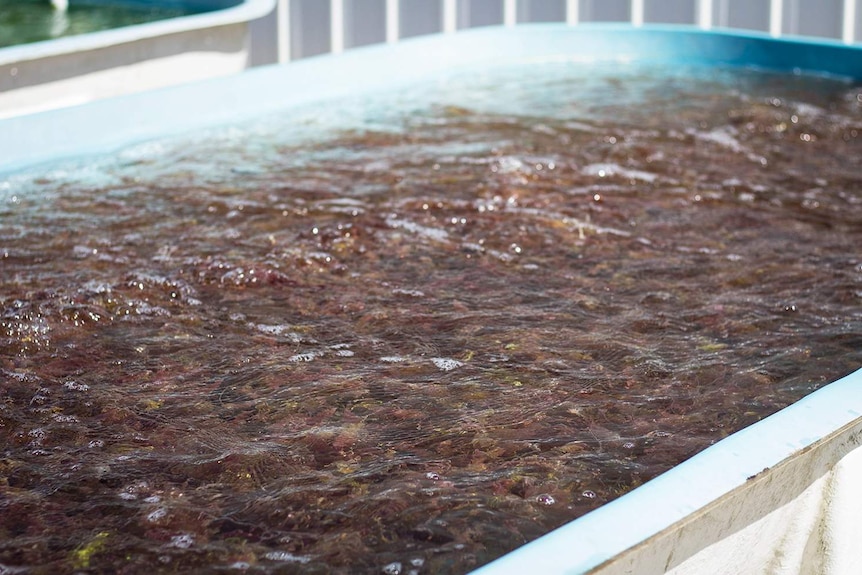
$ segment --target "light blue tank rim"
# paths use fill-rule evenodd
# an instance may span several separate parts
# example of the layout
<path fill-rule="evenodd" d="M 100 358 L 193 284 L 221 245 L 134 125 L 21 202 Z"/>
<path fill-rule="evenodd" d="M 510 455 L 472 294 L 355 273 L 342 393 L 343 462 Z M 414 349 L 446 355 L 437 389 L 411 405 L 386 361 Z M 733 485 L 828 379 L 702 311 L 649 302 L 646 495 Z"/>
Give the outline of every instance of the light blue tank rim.
<path fill-rule="evenodd" d="M 539 573 L 543 575 L 573 575 L 586 573 L 612 558 L 666 529 L 724 495 L 745 484 L 749 478 L 775 465 L 862 417 L 862 368 L 820 389 L 787 408 L 722 440 L 679 465 L 625 495 L 474 571 L 471 575 L 522 575 L 526 573 Z"/>
<path fill-rule="evenodd" d="M 297 61 L 285 66 L 274 65 L 248 70 L 238 75 L 209 80 L 0 121 L 0 173 L 61 158 L 108 152 L 127 145 L 202 128 L 231 123 L 304 104 L 379 90 L 390 90 L 452 70 L 535 59 L 558 58 L 592 61 L 659 61 L 668 63 L 754 67 L 789 72 L 832 75 L 862 81 L 862 46 L 800 39 L 774 39 L 764 34 L 704 31 L 688 26 L 646 26 L 637 28 L 618 24 L 586 24 L 574 27 L 563 24 L 531 24 L 511 28 L 493 27 L 408 39 L 392 45 L 377 45 Z M 222 17 L 213 13 L 179 19 Z M 181 25 L 167 21 L 151 26 L 168 27 Z M 249 11 L 251 4 L 273 0 L 248 0 Z"/>
<path fill-rule="evenodd" d="M 0 66 L 40 59 L 90 51 L 168 35 L 213 28 L 252 21 L 267 15 L 274 9 L 276 0 L 242 0 L 230 3 L 223 0 L 196 0 L 195 8 L 201 10 L 212 10 L 196 14 L 85 34 L 76 35 L 50 40 L 0 48 Z M 169 0 L 166 4 L 176 5 L 175 0 Z"/>

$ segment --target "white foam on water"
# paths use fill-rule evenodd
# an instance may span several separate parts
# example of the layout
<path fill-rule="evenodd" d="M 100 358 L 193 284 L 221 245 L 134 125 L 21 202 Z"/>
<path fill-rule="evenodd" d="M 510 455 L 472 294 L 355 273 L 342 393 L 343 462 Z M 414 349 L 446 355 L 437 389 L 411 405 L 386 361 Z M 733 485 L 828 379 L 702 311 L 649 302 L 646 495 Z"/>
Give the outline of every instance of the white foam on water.
<path fill-rule="evenodd" d="M 171 537 L 171 541 L 169 545 L 172 547 L 183 549 L 187 549 L 193 545 L 195 541 L 193 535 L 184 533 Z"/>
<path fill-rule="evenodd" d="M 450 371 L 460 367 L 464 365 L 464 363 L 460 361 L 450 358 L 442 358 L 439 357 L 435 358 L 431 358 L 432 363 L 439 369 L 443 371 Z"/>
<path fill-rule="evenodd" d="M 582 174 L 603 177 L 617 176 L 651 183 L 657 179 L 657 175 L 646 171 L 624 168 L 616 164 L 610 163 L 599 163 L 587 165 L 582 169 Z"/>
<path fill-rule="evenodd" d="M 312 558 L 311 556 L 303 555 L 298 555 L 285 551 L 271 551 L 264 554 L 264 558 L 274 561 L 305 564 L 310 562 Z"/>
<path fill-rule="evenodd" d="M 423 226 L 414 222 L 393 217 L 388 217 L 385 223 L 392 228 L 404 230 L 418 235 L 424 237 L 438 241 L 444 241 L 448 240 L 448 233 L 444 230 Z"/>

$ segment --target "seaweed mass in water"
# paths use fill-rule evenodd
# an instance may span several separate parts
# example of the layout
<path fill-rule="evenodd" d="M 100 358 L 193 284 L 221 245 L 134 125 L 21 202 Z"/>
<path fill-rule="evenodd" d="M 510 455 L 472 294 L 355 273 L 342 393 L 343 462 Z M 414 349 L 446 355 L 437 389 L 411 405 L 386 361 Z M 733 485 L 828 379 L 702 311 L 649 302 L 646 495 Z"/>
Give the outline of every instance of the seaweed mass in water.
<path fill-rule="evenodd" d="M 401 92 L 330 103 L 239 126 L 4 176 L 0 191 L 0 571 L 123 573 L 464 573 L 624 493 L 730 434 L 862 365 L 862 89 L 839 80 L 711 68 L 605 67 L 556 62 L 450 77 Z"/>

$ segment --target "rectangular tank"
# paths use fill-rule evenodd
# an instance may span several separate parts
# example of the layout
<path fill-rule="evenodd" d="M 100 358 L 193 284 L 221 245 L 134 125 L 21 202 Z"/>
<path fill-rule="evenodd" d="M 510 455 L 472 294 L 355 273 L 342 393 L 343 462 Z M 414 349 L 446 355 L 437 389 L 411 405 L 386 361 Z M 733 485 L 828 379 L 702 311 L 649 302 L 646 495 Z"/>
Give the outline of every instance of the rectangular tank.
<path fill-rule="evenodd" d="M 250 23 L 272 11 L 275 0 L 194 0 L 164 3 L 170 6 L 194 10 L 193 15 L 21 45 L 0 48 L 0 117 L 83 103 L 97 99 L 234 73 L 249 67 L 250 51 Z"/>
<path fill-rule="evenodd" d="M 853 546 L 860 529 L 858 519 L 859 497 L 851 485 L 858 484 L 861 402 L 859 370 L 782 411 L 723 440 L 642 487 L 481 569 L 482 574 L 495 575 L 533 571 L 545 573 L 664 573 L 743 572 L 755 562 L 766 569 L 776 557 L 794 554 L 802 572 L 840 572 L 853 562 Z M 758 68 L 796 74 L 831 75 L 862 82 L 862 49 L 830 41 L 779 40 L 757 33 L 706 32 L 678 26 L 583 25 L 536 25 L 513 28 L 496 28 L 410 40 L 395 47 L 372 47 L 331 58 L 308 59 L 286 67 L 267 67 L 230 78 L 215 79 L 162 91 L 130 95 L 71 109 L 0 121 L 0 171 L 4 172 L 65 158 L 108 153 L 131 144 L 240 120 L 324 99 L 351 95 L 370 89 L 393 89 L 459 66 L 492 66 L 512 61 L 554 57 L 603 62 L 639 60 Z M 750 552 L 755 543 L 767 549 L 753 558 Z"/>

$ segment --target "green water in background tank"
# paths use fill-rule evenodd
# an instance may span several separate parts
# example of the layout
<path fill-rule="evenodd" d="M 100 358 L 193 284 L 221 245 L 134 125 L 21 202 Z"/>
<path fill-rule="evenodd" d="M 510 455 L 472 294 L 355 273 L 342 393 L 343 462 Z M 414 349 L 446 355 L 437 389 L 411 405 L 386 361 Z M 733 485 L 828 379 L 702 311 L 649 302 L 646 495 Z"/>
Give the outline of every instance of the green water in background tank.
<path fill-rule="evenodd" d="M 161 2 L 150 2 L 143 0 L 129 2 L 69 1 L 67 9 L 56 9 L 50 0 L 1 0 L 0 5 L 0 48 L 117 28 L 205 12 L 223 6 L 204 6 L 195 3 L 172 0 Z"/>

